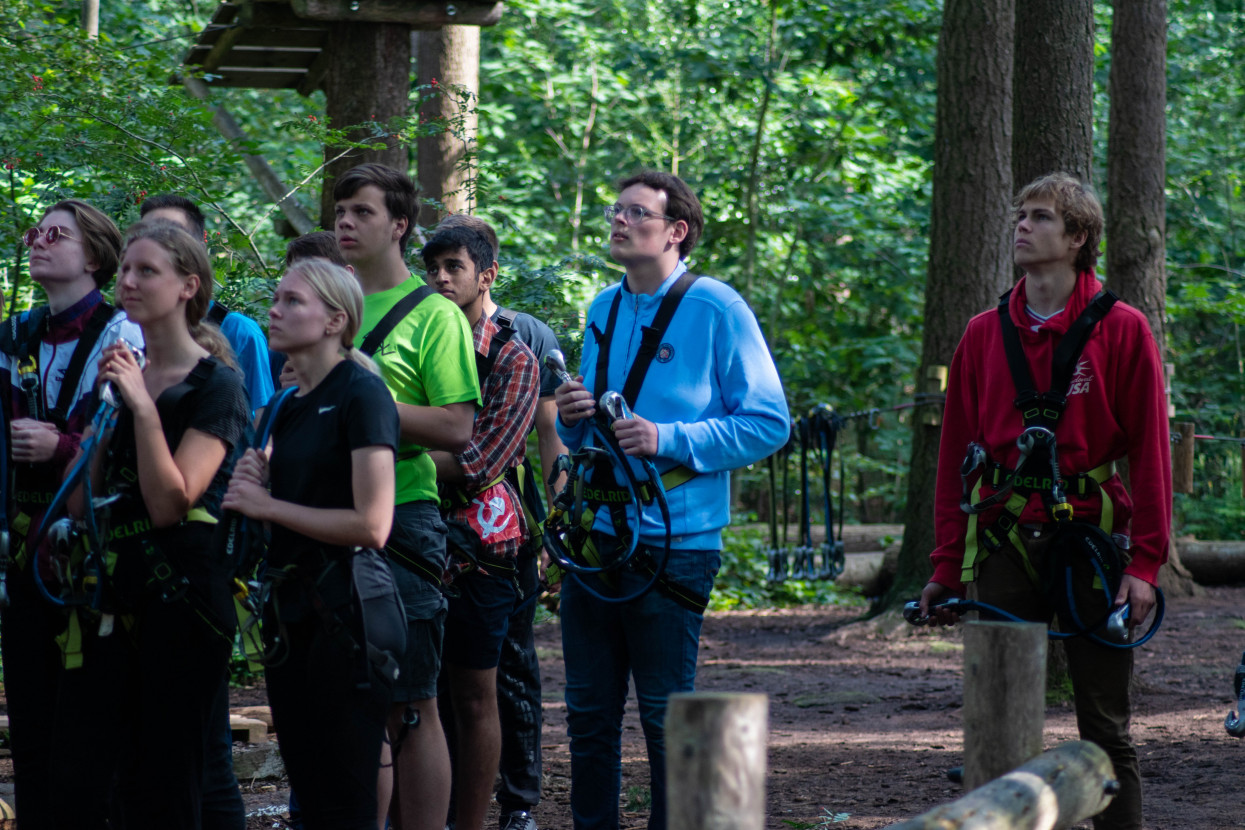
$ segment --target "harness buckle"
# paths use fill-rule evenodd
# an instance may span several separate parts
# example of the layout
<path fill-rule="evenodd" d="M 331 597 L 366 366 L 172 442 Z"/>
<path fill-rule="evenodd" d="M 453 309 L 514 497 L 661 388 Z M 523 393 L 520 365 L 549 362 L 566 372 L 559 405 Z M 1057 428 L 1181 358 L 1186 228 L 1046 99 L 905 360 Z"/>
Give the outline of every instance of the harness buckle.
<path fill-rule="evenodd" d="M 1051 505 L 1050 512 L 1056 522 L 1066 522 L 1072 520 L 1074 513 L 1074 509 L 1072 505 L 1066 502 L 1060 502 Z"/>

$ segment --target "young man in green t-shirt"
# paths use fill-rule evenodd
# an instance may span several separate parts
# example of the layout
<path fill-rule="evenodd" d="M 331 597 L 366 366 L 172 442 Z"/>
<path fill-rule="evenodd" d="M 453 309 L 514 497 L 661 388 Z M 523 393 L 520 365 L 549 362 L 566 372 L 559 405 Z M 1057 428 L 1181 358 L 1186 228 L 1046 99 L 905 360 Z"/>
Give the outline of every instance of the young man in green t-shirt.
<path fill-rule="evenodd" d="M 475 409 L 480 400 L 472 335 L 465 316 L 453 302 L 435 294 L 424 299 L 393 328 L 373 355 L 398 406 L 402 439 L 396 467 L 396 504 L 393 530 L 386 547 L 408 618 L 408 645 L 395 686 L 389 733 L 393 743 L 394 793 L 389 812 L 404 830 L 440 830 L 447 814 L 450 792 L 449 758 L 435 703 L 446 608 L 439 586 L 445 563 L 445 527 L 440 518 L 435 466 L 426 450 L 462 451 L 470 443 Z M 357 346 L 396 303 L 424 282 L 411 274 L 402 256 L 416 221 L 418 191 L 407 176 L 380 164 L 363 164 L 348 171 L 335 182 L 336 219 L 335 234 L 343 256 L 352 267 L 365 295 L 363 324 L 356 342 Z"/>

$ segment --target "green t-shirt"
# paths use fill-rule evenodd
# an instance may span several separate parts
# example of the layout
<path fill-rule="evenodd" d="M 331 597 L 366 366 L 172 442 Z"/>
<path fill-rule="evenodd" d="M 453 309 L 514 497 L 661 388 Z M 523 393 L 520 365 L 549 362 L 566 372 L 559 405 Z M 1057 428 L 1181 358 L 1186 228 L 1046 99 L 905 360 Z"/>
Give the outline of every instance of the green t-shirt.
<path fill-rule="evenodd" d="M 423 300 L 394 327 L 373 356 L 396 403 L 423 406 L 439 406 L 467 402 L 481 403 L 472 334 L 465 315 L 452 301 L 434 293 Z M 429 455 L 418 444 L 403 442 L 399 447 L 396 469 L 396 504 L 438 499 L 435 466 Z M 370 331 L 399 300 L 422 285 L 423 281 L 413 276 L 397 286 L 365 297 L 363 323 L 354 343 L 358 347 Z"/>

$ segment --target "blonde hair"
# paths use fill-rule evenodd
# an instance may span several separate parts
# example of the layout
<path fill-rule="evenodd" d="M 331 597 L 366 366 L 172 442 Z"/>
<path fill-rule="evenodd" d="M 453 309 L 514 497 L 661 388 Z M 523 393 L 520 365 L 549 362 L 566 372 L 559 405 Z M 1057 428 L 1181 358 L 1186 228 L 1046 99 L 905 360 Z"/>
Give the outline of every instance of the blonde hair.
<path fill-rule="evenodd" d="M 286 274 L 300 276 L 330 311 L 344 313 L 347 319 L 339 338 L 344 356 L 372 373 L 379 374 L 379 369 L 372 359 L 353 345 L 362 324 L 363 310 L 363 294 L 358 282 L 347 269 L 326 259 L 314 257 L 297 260 L 287 268 Z"/>
<path fill-rule="evenodd" d="M 195 293 L 187 302 L 185 308 L 186 321 L 190 334 L 199 345 L 230 367 L 239 370 L 232 349 L 218 327 L 203 320 L 212 301 L 214 280 L 205 245 L 180 226 L 167 220 L 143 220 L 127 229 L 121 253 L 122 261 L 130 245 L 137 240 L 150 240 L 165 251 L 175 271 L 184 278 L 192 274 L 197 275 L 199 284 Z"/>

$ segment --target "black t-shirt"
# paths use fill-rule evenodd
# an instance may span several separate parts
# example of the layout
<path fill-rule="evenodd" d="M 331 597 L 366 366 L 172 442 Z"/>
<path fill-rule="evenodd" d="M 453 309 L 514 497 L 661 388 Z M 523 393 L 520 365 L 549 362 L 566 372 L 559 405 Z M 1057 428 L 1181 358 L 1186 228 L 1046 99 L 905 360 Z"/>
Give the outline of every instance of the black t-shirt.
<path fill-rule="evenodd" d="M 548 325 L 529 314 L 499 307 L 490 318 L 496 323 L 501 313 L 506 312 L 513 316 L 514 338 L 528 346 L 535 355 L 539 365 L 540 379 L 539 397 L 548 397 L 553 395 L 560 382 L 556 374 L 545 365 L 544 358 L 551 351 L 560 348 L 555 334 Z"/>
<path fill-rule="evenodd" d="M 109 548 L 118 554 L 115 578 L 123 599 L 128 605 L 138 604 L 152 564 L 144 561 L 142 541 L 151 541 L 174 567 L 189 580 L 193 589 L 228 622 L 228 592 L 222 563 L 211 548 L 211 527 L 198 521 L 152 530 L 139 487 L 133 415 L 123 407 L 109 445 L 105 468 L 105 492 L 121 496 L 109 509 Z M 207 491 L 194 505 L 218 517 L 220 502 L 229 480 L 233 450 L 243 438 L 249 422 L 250 410 L 241 374 L 214 357 L 202 358 L 184 382 L 165 389 L 155 402 L 169 451 L 175 454 L 186 431 L 192 428 L 220 439 L 226 445 L 226 461 L 218 468 Z"/>
<path fill-rule="evenodd" d="M 305 395 L 288 397 L 277 414 L 272 433 L 273 448 L 270 465 L 270 485 L 273 498 L 319 508 L 353 508 L 352 450 L 374 446 L 386 446 L 396 453 L 399 435 L 399 417 L 393 399 L 381 378 L 351 361 L 345 359 L 336 365 L 318 386 Z M 322 543 L 274 523 L 268 561 L 277 568 L 297 561 L 302 553 L 323 547 Z"/>

